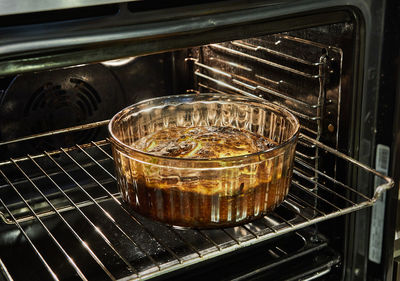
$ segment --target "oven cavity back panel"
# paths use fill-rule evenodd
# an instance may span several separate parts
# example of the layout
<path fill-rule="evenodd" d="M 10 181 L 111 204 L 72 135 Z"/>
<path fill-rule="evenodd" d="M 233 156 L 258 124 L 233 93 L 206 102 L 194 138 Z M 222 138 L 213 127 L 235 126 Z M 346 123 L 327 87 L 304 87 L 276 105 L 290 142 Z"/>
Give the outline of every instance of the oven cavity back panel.
<path fill-rule="evenodd" d="M 0 118 L 4 125 L 0 126 L 0 137 L 3 141 L 25 136 L 64 128 L 80 124 L 85 124 L 110 118 L 114 113 L 126 104 L 126 95 L 121 87 L 120 83 L 108 68 L 100 64 L 49 71 L 41 73 L 28 73 L 15 76 L 4 92 L 0 102 Z M 45 150 L 52 150 L 62 146 L 71 146 L 77 143 L 85 143 L 91 140 L 100 139 L 106 136 L 102 128 L 92 128 L 94 129 L 79 132 L 66 136 L 53 136 L 49 138 L 42 138 L 27 144 L 25 153 L 35 153 Z M 2 154 L 8 153 L 9 157 L 18 155 L 20 148 L 15 145 L 9 145 L 5 150 L 2 146 Z"/>

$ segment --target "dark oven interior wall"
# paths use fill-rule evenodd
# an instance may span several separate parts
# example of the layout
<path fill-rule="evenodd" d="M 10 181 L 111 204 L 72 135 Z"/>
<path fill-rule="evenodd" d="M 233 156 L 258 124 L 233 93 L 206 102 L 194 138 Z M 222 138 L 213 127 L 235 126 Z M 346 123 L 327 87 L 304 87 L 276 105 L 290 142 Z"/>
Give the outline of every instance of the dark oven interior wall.
<path fill-rule="evenodd" d="M 182 74 L 173 71 L 176 56 L 173 52 L 148 56 L 136 57 L 109 63 L 101 63 L 34 73 L 27 73 L 0 79 L 0 142 L 26 136 L 93 122 L 110 119 L 116 112 L 129 105 L 144 99 L 176 93 L 183 93 L 181 81 L 185 81 Z M 106 127 L 102 127 L 84 131 L 45 138 L 0 147 L 0 159 L 6 159 L 16 157 L 29 153 L 34 154 L 44 150 L 49 150 L 81 144 L 107 137 Z"/>

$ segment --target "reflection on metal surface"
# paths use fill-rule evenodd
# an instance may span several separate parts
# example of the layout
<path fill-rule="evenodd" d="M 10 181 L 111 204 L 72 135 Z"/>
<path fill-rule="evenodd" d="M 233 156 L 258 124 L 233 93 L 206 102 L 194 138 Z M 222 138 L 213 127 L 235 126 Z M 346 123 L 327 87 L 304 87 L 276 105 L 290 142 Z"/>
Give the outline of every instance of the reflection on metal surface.
<path fill-rule="evenodd" d="M 264 33 L 275 32 L 269 29 L 269 25 L 256 22 L 260 20 L 265 20 L 273 14 L 273 18 L 282 12 L 277 4 L 270 1 L 227 1 L 233 5 L 225 5 L 226 1 L 216 1 L 210 4 L 208 0 L 205 5 L 198 4 L 194 9 L 180 9 L 173 13 L 165 13 L 163 9 L 156 10 L 151 13 L 144 12 L 129 16 L 126 5 L 117 5 L 122 11 L 112 16 L 115 20 L 108 19 L 104 21 L 104 25 L 98 25 L 98 17 L 84 18 L 84 26 L 74 21 L 69 22 L 65 21 L 56 27 L 50 22 L 50 28 L 30 30 L 17 27 L 7 28 L 8 32 L 5 36 L 0 47 L 0 54 L 3 59 L 0 63 L 0 73 L 5 74 L 14 74 L 31 71 L 50 69 L 115 59 L 128 56 L 143 55 L 169 50 L 210 43 L 216 40 L 225 41 L 236 39 L 235 33 L 225 31 L 224 27 L 233 28 L 244 24 L 255 23 L 251 29 L 255 32 L 262 29 Z M 335 16 L 339 22 L 347 18 L 347 12 L 334 12 Z M 321 24 L 330 23 L 331 19 L 325 19 L 323 15 L 319 14 Z M 245 8 L 246 12 L 237 13 Z M 31 40 L 24 40 L 28 35 Z M 52 55 L 47 55 L 50 50 Z M 190 34 L 195 36 L 186 36 Z"/>
<path fill-rule="evenodd" d="M 126 58 L 113 60 L 102 62 L 103 65 L 115 67 L 122 66 L 127 64 L 133 61 L 136 57 L 128 57 L 130 58 Z"/>
<path fill-rule="evenodd" d="M 66 0 L 37 0 L 33 1 L 25 0 L 21 0 L 17 1 L 0 1 L 0 16 L 17 14 L 47 11 L 64 9 L 84 7 L 91 6 L 116 3 L 125 2 L 129 2 L 126 0 L 72 0 L 74 1 Z"/>
<path fill-rule="evenodd" d="M 278 64 L 273 62 L 256 56 L 250 55 L 244 52 L 239 51 L 229 48 L 223 46 L 219 44 L 211 44 L 210 47 L 216 48 L 222 50 L 223 50 L 231 54 L 237 55 L 269 66 L 277 68 L 282 69 L 289 72 L 303 76 L 307 78 L 317 79 L 320 76 L 306 73 L 302 71 L 289 67 L 281 65 Z"/>
<path fill-rule="evenodd" d="M 43 133 L 36 134 L 19 138 L 7 141 L 0 142 L 0 146 L 9 144 L 19 142 L 30 140 L 43 137 L 61 134 L 69 132 L 71 132 L 90 129 L 105 125 L 109 123 L 109 120 L 103 120 L 105 121 L 100 121 L 82 125 L 61 129 Z"/>
<path fill-rule="evenodd" d="M 6 280 L 8 281 L 13 281 L 13 279 L 9 273 L 2 260 L 0 258 L 0 272 L 4 275 L 0 275 L 0 277 L 3 276 L 8 279 Z"/>
<path fill-rule="evenodd" d="M 400 281 L 400 258 L 398 257 L 394 259 L 393 272 L 393 280 L 396 281 Z"/>
<path fill-rule="evenodd" d="M 299 280 L 302 281 L 309 281 L 314 280 L 323 276 L 327 274 L 331 271 L 331 267 L 329 267 L 325 269 L 317 272 L 308 277 L 301 279 Z"/>
<path fill-rule="evenodd" d="M 43 258 L 42 254 L 39 252 L 34 244 L 27 234 L 19 223 L 15 218 L 12 213 L 7 207 L 4 203 L 2 199 L 0 197 L 0 202 L 1 204 L 12 219 L 18 228 L 29 243 L 33 250 L 36 254 L 45 267 L 46 269 L 49 273 L 52 279 L 58 281 L 59 279 L 52 269 L 49 265 L 47 261 Z"/>

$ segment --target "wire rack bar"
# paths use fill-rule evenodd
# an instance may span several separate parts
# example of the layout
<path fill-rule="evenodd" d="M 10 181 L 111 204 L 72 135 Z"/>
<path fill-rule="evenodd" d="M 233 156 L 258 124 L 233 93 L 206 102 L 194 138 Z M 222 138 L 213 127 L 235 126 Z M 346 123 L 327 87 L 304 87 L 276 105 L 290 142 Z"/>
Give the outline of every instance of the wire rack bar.
<path fill-rule="evenodd" d="M 208 90 L 211 92 L 214 92 L 222 94 L 234 94 L 234 92 L 228 92 L 230 91 L 225 92 L 223 91 L 210 86 L 202 83 L 200 82 L 198 82 L 198 86 Z"/>
<path fill-rule="evenodd" d="M 187 246 L 201 258 L 203 257 L 203 256 L 198 249 L 184 238 L 179 232 L 175 230 L 173 226 L 170 226 L 169 228 L 174 234 L 175 235 Z"/>
<path fill-rule="evenodd" d="M 87 248 L 92 257 L 110 278 L 111 280 L 115 280 L 115 277 L 111 273 L 101 261 L 94 252 L 79 234 L 75 230 L 65 219 L 57 209 L 50 201 L 47 197 L 29 177 L 21 168 L 15 161 L 14 164 L 40 195 L 68 228 L 78 241 L 86 248 Z M 87 280 L 81 271 L 77 266 L 74 261 L 67 253 L 60 244 L 55 238 L 51 232 L 45 225 L 40 217 L 36 213 L 21 194 L 18 190 L 0 169 L 0 173 L 3 177 L 14 190 L 29 209 L 31 212 L 40 223 L 47 233 L 52 239 L 60 249 L 66 257 L 68 261 L 74 268 L 82 279 L 83 280 Z M 108 240 L 108 238 L 104 236 L 99 229 L 94 226 L 96 230 L 104 240 L 130 269 L 136 272 L 138 271 L 125 259 L 119 253 L 111 244 Z"/>
<path fill-rule="evenodd" d="M 292 101 L 300 106 L 304 106 L 313 109 L 318 108 L 321 104 L 310 104 L 301 100 L 292 97 L 284 93 L 279 92 L 279 91 L 268 88 L 264 85 L 246 77 L 222 70 L 218 68 L 207 65 L 199 62 L 193 59 L 195 65 L 199 67 L 220 75 L 224 76 L 228 78 L 233 82 L 244 87 L 253 91 L 259 90 L 268 94 L 270 94 L 286 100 Z M 258 78 L 261 78 L 263 80 L 270 80 L 268 79 L 258 75 Z M 244 82 L 236 79 L 245 80 L 247 83 Z"/>
<path fill-rule="evenodd" d="M 323 216 L 326 216 L 326 213 L 316 208 L 315 207 L 315 206 L 304 200 L 297 196 L 293 194 L 289 193 L 288 196 L 288 198 L 292 198 L 295 202 L 299 202 L 305 206 L 312 209 L 314 211 L 318 213 Z"/>
<path fill-rule="evenodd" d="M 81 145 L 76 144 L 76 147 L 88 157 L 90 158 L 93 163 L 94 163 L 99 167 L 106 173 L 107 173 L 109 177 L 116 181 L 117 180 L 115 176 L 113 175 L 103 166 L 95 159 L 80 146 Z M 100 151 L 104 152 L 106 151 L 102 150 Z M 100 147 L 97 148 L 101 149 Z"/>
<path fill-rule="evenodd" d="M 62 166 L 57 163 L 51 155 L 46 153 L 46 154 L 58 168 L 60 168 L 63 173 L 67 175 L 69 179 L 71 179 L 77 187 L 81 189 L 81 190 L 89 199 L 105 216 L 117 229 L 120 232 L 136 247 L 142 251 L 154 264 L 156 267 L 160 268 L 159 262 L 157 262 L 142 249 L 141 246 L 136 243 L 121 227 L 118 223 L 98 202 L 65 170 Z M 68 200 L 75 208 L 75 209 L 79 211 L 89 223 L 93 227 L 97 230 L 100 228 L 93 224 L 81 210 L 64 191 L 62 191 L 61 187 L 56 183 L 49 176 L 49 178 L 57 187 L 60 191 Z M 32 159 L 41 171 L 46 174 L 44 170 Z M 102 237 L 105 236 L 101 233 Z"/>
<path fill-rule="evenodd" d="M 211 239 L 207 233 L 203 231 L 198 229 L 199 230 L 195 230 L 208 241 L 215 246 L 218 250 L 219 251 L 221 251 L 221 246 L 217 244 L 214 240 Z"/>
<path fill-rule="evenodd" d="M 227 231 L 224 229 L 221 230 L 234 241 L 235 241 L 238 246 L 239 244 L 240 246 L 241 242 L 233 236 Z"/>
<path fill-rule="evenodd" d="M 228 66 L 233 67 L 237 69 L 244 70 L 250 73 L 253 72 L 253 69 L 249 67 L 245 66 L 234 61 L 231 61 L 224 59 L 212 56 L 210 56 L 209 59 L 211 61 L 221 63 Z M 279 81 L 275 81 L 270 79 L 268 79 L 268 81 L 273 84 L 278 85 L 281 83 Z M 193 58 L 189 58 L 192 59 L 193 61 Z M 196 60 L 198 61 L 197 58 Z"/>
<path fill-rule="evenodd" d="M 288 202 L 290 201 L 288 200 L 287 200 L 283 202 L 282 205 L 285 208 L 290 211 L 293 208 L 289 208 L 291 207 L 294 206 Z M 307 217 L 300 212 L 298 212 L 298 215 L 305 220 L 310 221 L 310 218 Z M 293 206 L 289 206 L 291 205 Z M 290 225 L 290 222 L 289 223 Z"/>
<path fill-rule="evenodd" d="M 13 279 L 10 274 L 8 270 L 3 262 L 1 258 L 0 259 L 0 273 L 2 273 L 5 278 L 9 281 L 13 281 Z"/>
<path fill-rule="evenodd" d="M 299 189 L 321 201 L 329 205 L 335 209 L 339 212 L 341 212 L 341 208 L 332 203 L 328 200 L 318 195 L 314 192 L 305 186 L 301 184 L 297 181 L 296 180 L 292 180 L 292 186 L 298 187 Z"/>
<path fill-rule="evenodd" d="M 36 218 L 32 215 L 25 215 L 17 218 L 18 222 L 22 223 L 34 220 Z M 57 207 L 57 210 L 61 213 L 67 212 L 75 209 L 76 208 L 72 205 L 68 205 Z M 38 217 L 43 218 L 51 216 L 57 214 L 53 211 L 51 210 L 47 210 L 36 214 Z M 82 208 L 93 205 L 93 202 L 89 200 L 85 200 L 85 201 L 77 203 L 75 204 L 80 208 Z M 99 203 L 105 202 L 109 200 L 109 196 L 102 196 L 94 198 L 96 202 Z M 5 216 L 1 217 L 2 214 L 0 212 L 0 219 L 2 219 L 4 223 L 5 223 L 10 225 L 15 224 Z"/>
<path fill-rule="evenodd" d="M 152 236 L 162 245 L 180 262 L 182 262 L 178 255 L 167 246 L 160 240 L 150 231 L 125 208 L 124 208 L 119 200 L 106 188 L 91 174 L 81 165 L 70 155 L 66 149 L 62 148 L 61 147 L 61 151 L 74 163 L 92 179 L 101 189 L 105 191 L 112 200 L 115 203 L 119 206 L 120 206 L 122 210 L 126 213 L 131 216 L 132 219 L 143 227 Z M 64 173 L 68 175 L 68 176 L 72 181 L 73 177 L 66 172 L 49 154 L 48 157 L 50 157 L 54 163 L 57 163 L 57 166 L 62 169 Z M 74 181 L 81 190 L 85 189 L 78 183 L 74 180 Z M 105 214 L 109 217 L 109 214 L 103 209 L 102 209 Z"/>
<path fill-rule="evenodd" d="M 23 161 L 30 160 L 29 157 L 25 156 L 17 158 L 13 158 L 14 161 L 17 162 Z M 107 145 L 109 144 L 107 140 L 102 140 L 95 143 L 99 146 Z M 44 157 L 47 155 L 44 153 L 39 153 L 41 154 L 37 154 L 30 156 L 35 159 Z M 10 160 L 5 160 L 7 161 L 0 162 L 0 167 L 6 165 L 12 164 L 12 161 Z M 60 150 L 55 150 L 53 151 L 47 152 L 49 155 L 60 154 Z M 93 144 L 89 143 L 87 144 L 81 145 L 81 147 L 86 148 L 93 146 Z M 65 148 L 66 151 L 74 150 L 77 148 L 75 147 L 68 147 L 70 148 Z M 39 135 L 37 136 L 38 138 L 43 137 L 45 137 L 44 133 L 43 135 Z M 67 129 L 62 129 L 65 130 Z"/>
<path fill-rule="evenodd" d="M 85 214 L 82 210 L 81 207 L 76 204 L 63 190 L 45 171 L 34 159 L 28 156 L 38 169 L 51 181 L 54 186 L 56 186 L 59 191 L 68 201 L 72 205 L 74 209 L 80 213 L 80 214 L 101 237 L 113 250 L 113 251 L 118 253 L 115 248 L 112 244 L 102 232 L 99 226 L 95 225 Z M 93 204 L 106 214 L 106 216 L 111 222 L 115 224 L 116 228 L 136 247 L 142 251 L 158 268 L 159 264 L 140 247 L 125 231 L 123 231 L 114 218 L 101 207 L 98 201 L 93 198 L 90 194 L 83 189 L 83 192 L 89 199 Z M 136 272 L 138 271 L 128 262 L 129 266 Z M 125 262 L 127 262 L 125 258 L 121 257 Z"/>
<path fill-rule="evenodd" d="M 298 151 L 296 151 L 296 155 L 297 155 L 303 158 L 311 160 L 315 160 L 319 159 L 319 156 L 313 156 L 307 155 Z"/>
<path fill-rule="evenodd" d="M 88 222 L 104 241 L 115 253 L 128 267 L 132 271 L 136 273 L 138 272 L 136 268 L 125 258 L 119 253 L 109 240 L 102 232 L 99 227 L 92 223 L 89 219 L 74 203 L 70 198 L 70 197 L 63 192 L 61 188 L 59 188 L 60 192 L 68 199 L 71 204 L 73 204 L 76 209 Z M 51 208 L 68 227 L 76 236 L 80 237 L 74 230 L 72 226 L 65 220 L 61 214 L 57 209 L 40 189 L 29 177 L 19 165 L 15 162 L 13 162 L 17 168 L 24 176 L 41 196 Z M 79 238 L 80 242 L 82 243 L 84 239 Z M 99 206 L 97 202 L 95 203 Z M 72 262 L 74 261 L 70 258 Z"/>
<path fill-rule="evenodd" d="M 334 194 L 336 196 L 351 204 L 352 205 L 356 205 L 356 203 L 348 199 L 344 196 L 338 193 L 318 182 L 312 180 L 306 176 L 305 176 L 301 173 L 295 168 L 293 171 L 293 173 L 297 176 L 310 182 L 311 183 L 315 184 L 320 188 Z"/>
<path fill-rule="evenodd" d="M 26 239 L 33 250 L 34 252 L 38 257 L 49 273 L 51 278 L 58 281 L 59 279 L 47 262 L 43 257 L 27 234 L 11 212 L 1 198 L 0 197 L 0 201 L 5 210 L 12 219 L 13 222 Z"/>
<path fill-rule="evenodd" d="M 109 120 L 102 120 L 104 121 L 100 121 L 82 125 L 75 126 L 57 130 L 32 135 L 15 139 L 7 141 L 0 142 L 0 146 L 6 145 L 14 143 L 19 142 L 30 140 L 43 137 L 50 136 L 77 131 L 86 130 L 106 125 L 109 123 Z"/>
<path fill-rule="evenodd" d="M 320 148 L 332 154 L 365 170 L 365 171 L 370 173 L 378 177 L 383 179 L 385 183 L 377 187 L 373 197 L 372 200 L 374 203 L 384 191 L 389 189 L 393 187 L 394 186 L 394 182 L 391 178 L 380 173 L 368 166 L 350 157 L 345 154 L 338 151 L 305 135 L 301 135 L 301 139 L 302 138 L 312 143 L 313 142 L 317 144 Z"/>
<path fill-rule="evenodd" d="M 259 98 L 259 97 L 253 94 L 246 91 L 240 89 L 227 83 L 217 79 L 213 78 L 198 71 L 195 71 L 195 75 L 210 81 L 215 83 L 219 85 L 234 91 L 243 95 L 248 96 L 254 98 Z"/>
<path fill-rule="evenodd" d="M 286 224 L 291 228 L 295 227 L 294 226 L 294 224 L 284 218 L 277 213 L 275 214 L 274 215 L 284 222 Z"/>
<path fill-rule="evenodd" d="M 239 51 L 223 46 L 219 44 L 211 44 L 210 47 L 221 50 L 225 52 L 249 59 L 269 66 L 284 70 L 285 71 L 302 76 L 306 78 L 317 79 L 321 77 L 319 75 L 315 75 L 303 72 L 296 69 L 278 64 L 265 59 L 260 58 L 246 53 Z"/>
<path fill-rule="evenodd" d="M 334 182 L 333 183 L 341 186 L 347 190 L 348 190 L 367 200 L 372 200 L 366 196 L 358 191 L 347 185 L 331 177 L 309 165 L 300 159 L 299 158 L 295 158 L 296 163 L 297 163 L 313 171 L 314 172 L 330 181 Z"/>
<path fill-rule="evenodd" d="M 328 49 L 338 53 L 342 53 L 342 51 L 341 49 L 334 46 L 322 44 L 317 42 L 301 38 L 283 34 L 282 34 L 279 36 L 281 41 L 283 39 L 285 40 L 292 41 L 303 44 L 309 46 L 313 46 L 322 49 Z"/>
<path fill-rule="evenodd" d="M 284 53 L 280 51 L 273 50 L 260 45 L 251 44 L 251 43 L 240 40 L 236 40 L 231 42 L 232 45 L 240 47 L 248 50 L 255 51 L 261 51 L 272 54 L 274 55 L 283 57 L 285 59 L 290 60 L 311 66 L 317 66 L 321 64 L 321 62 L 313 62 L 298 58 Z"/>
<path fill-rule="evenodd" d="M 198 71 L 195 71 L 195 75 L 202 78 L 212 82 L 218 85 L 248 97 L 260 99 L 261 98 L 257 95 L 243 90 L 234 86 L 229 83 L 219 80 Z M 321 117 L 319 116 L 311 116 L 292 110 L 289 109 L 291 112 L 300 118 L 310 121 L 316 121 L 321 119 Z M 266 88 L 263 88 L 263 91 L 267 93 L 271 93 L 272 91 Z M 254 87 L 247 85 L 252 90 L 254 90 L 254 88 L 259 89 L 259 87 Z M 245 84 L 241 82 L 236 84 L 242 85 Z M 236 80 L 236 82 L 239 82 L 239 81 Z"/>
<path fill-rule="evenodd" d="M 247 230 L 250 234 L 254 236 L 254 238 L 258 238 L 259 235 L 251 230 L 250 228 L 245 225 L 242 226 L 242 227 Z"/>

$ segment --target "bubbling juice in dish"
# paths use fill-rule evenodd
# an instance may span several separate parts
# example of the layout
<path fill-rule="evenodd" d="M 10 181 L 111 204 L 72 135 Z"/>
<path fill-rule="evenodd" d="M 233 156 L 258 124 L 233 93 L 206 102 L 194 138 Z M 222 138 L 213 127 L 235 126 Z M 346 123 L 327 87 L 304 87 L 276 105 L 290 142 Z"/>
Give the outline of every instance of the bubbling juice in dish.
<path fill-rule="evenodd" d="M 282 174 L 282 166 L 284 159 L 279 160 L 274 162 L 265 159 L 255 164 L 244 165 L 234 169 L 227 169 L 225 174 L 218 171 L 218 177 L 213 176 L 213 169 L 205 170 L 180 169 L 178 174 L 171 175 L 168 168 L 159 167 L 133 162 L 127 168 L 127 173 L 130 169 L 135 168 L 134 180 L 127 192 L 123 192 L 125 199 L 135 209 L 144 215 L 175 225 L 195 227 L 208 227 L 230 225 L 234 223 L 239 223 L 253 219 L 274 208 L 286 191 L 275 184 Z M 176 158 L 215 159 L 245 155 L 269 149 L 277 145 L 277 143 L 263 136 L 240 129 L 229 127 L 197 126 L 199 127 L 177 127 L 167 128 L 148 135 L 140 139 L 133 145 L 136 149 L 159 156 L 166 156 Z"/>
<path fill-rule="evenodd" d="M 249 154 L 265 150 L 276 146 L 276 143 L 263 136 L 232 127 L 197 126 L 199 127 L 174 127 L 161 130 L 140 139 L 135 145 L 137 149 L 159 156 L 166 156 L 180 158 L 213 159 L 238 156 Z"/>

